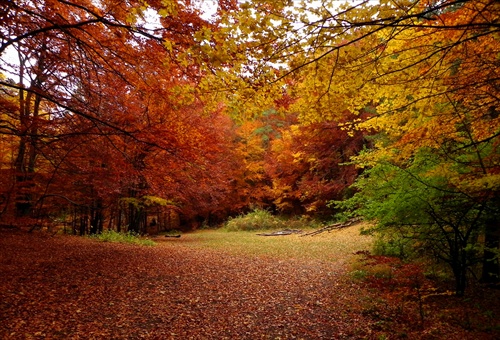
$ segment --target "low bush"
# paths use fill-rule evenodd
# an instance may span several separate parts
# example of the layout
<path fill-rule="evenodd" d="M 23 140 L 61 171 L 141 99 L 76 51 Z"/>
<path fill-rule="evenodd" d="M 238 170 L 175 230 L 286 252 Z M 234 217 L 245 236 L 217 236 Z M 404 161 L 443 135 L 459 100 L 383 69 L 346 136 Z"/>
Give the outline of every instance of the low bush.
<path fill-rule="evenodd" d="M 126 233 L 121 233 L 111 230 L 106 230 L 99 234 L 94 235 L 90 236 L 102 242 L 110 242 L 125 243 L 136 244 L 146 246 L 153 246 L 156 244 L 151 240 L 142 238 L 138 235 L 134 233 L 130 232 Z"/>
<path fill-rule="evenodd" d="M 392 235 L 381 234 L 376 237 L 373 248 L 373 253 L 377 255 L 395 257 L 402 259 L 407 259 L 414 258 L 416 249 L 413 240 L 405 238 Z"/>
<path fill-rule="evenodd" d="M 224 227 L 225 230 L 230 231 L 247 231 L 266 230 L 284 228 L 286 224 L 282 219 L 271 214 L 269 211 L 261 209 L 255 209 L 255 210 L 245 215 L 238 216 L 227 221 Z"/>
<path fill-rule="evenodd" d="M 256 209 L 248 213 L 228 220 L 224 226 L 224 230 L 229 231 L 259 231 L 266 230 L 289 229 L 308 229 L 321 227 L 322 225 L 319 221 L 313 220 L 306 216 L 290 218 L 282 216 L 276 216 L 266 210 L 260 209 Z"/>

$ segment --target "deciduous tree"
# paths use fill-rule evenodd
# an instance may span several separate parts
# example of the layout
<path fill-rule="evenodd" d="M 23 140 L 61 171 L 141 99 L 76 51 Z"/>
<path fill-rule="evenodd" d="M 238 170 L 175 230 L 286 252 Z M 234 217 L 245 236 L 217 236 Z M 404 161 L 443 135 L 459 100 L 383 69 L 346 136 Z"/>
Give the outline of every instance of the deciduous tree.
<path fill-rule="evenodd" d="M 34 206 L 50 197 L 64 197 L 65 201 L 88 207 L 92 212 L 93 228 L 102 228 L 102 209 L 109 206 L 106 199 L 153 194 L 175 201 L 192 216 L 195 211 L 208 212 L 207 205 L 215 205 L 223 194 L 227 179 L 223 161 L 227 144 L 226 132 L 220 112 L 214 110 L 204 113 L 201 99 L 193 92 L 203 74 L 197 57 L 189 49 L 198 43 L 195 37 L 198 31 L 216 26 L 200 18 L 200 11 L 187 2 L 135 1 L 125 3 L 118 1 L 57 0 L 40 2 L 9 2 L 2 4 L 1 47 L 2 59 L 0 65 L 5 72 L 18 74 L 15 81 L 1 80 L 2 86 L 17 92 L 18 103 L 8 110 L 13 123 L 12 135 L 18 137 L 13 165 L 17 178 L 16 211 L 22 215 L 32 215 Z M 4 58 L 6 49 L 14 49 L 20 58 L 16 64 Z M 231 7 L 230 2 L 221 1 L 221 9 Z M 156 24 L 147 23 L 148 16 L 156 20 Z M 32 185 L 35 171 L 39 182 Z"/>

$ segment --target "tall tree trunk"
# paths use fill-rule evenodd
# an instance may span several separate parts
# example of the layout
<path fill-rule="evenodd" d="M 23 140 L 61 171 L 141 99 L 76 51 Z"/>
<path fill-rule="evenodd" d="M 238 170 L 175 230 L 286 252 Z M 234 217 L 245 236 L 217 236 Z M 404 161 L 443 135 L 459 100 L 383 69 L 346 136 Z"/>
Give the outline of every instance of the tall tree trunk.
<path fill-rule="evenodd" d="M 90 235 L 91 234 L 98 234 L 102 233 L 103 225 L 103 209 L 102 200 L 99 198 L 93 202 L 91 209 Z"/>
<path fill-rule="evenodd" d="M 32 176 L 31 169 L 35 169 L 29 164 L 32 158 L 27 162 L 28 145 L 29 141 L 28 136 L 30 127 L 29 116 L 30 109 L 31 93 L 29 93 L 24 99 L 24 91 L 20 90 L 20 130 L 19 137 L 20 137 L 18 150 L 14 165 L 16 173 L 16 195 L 15 200 L 16 216 L 21 217 L 30 215 L 32 205 L 30 191 Z"/>
<path fill-rule="evenodd" d="M 19 138 L 20 136 L 18 151 L 14 164 L 16 175 L 16 202 L 15 207 L 17 217 L 29 216 L 32 214 L 33 194 L 35 166 L 36 165 L 39 116 L 41 97 L 35 94 L 33 99 L 33 91 L 40 89 L 42 82 L 43 74 L 45 64 L 43 52 L 37 61 L 38 73 L 31 83 L 30 88 L 26 95 L 24 90 L 19 90 L 19 119 L 20 125 Z M 20 69 L 19 76 L 21 85 L 23 84 L 24 76 L 24 62 L 20 55 Z M 31 106 L 33 101 L 33 109 Z"/>
<path fill-rule="evenodd" d="M 123 210 L 120 204 L 118 208 L 117 225 L 117 232 L 120 233 L 122 228 L 122 218 Z"/>
<path fill-rule="evenodd" d="M 79 230 L 79 234 L 80 236 L 84 236 L 88 231 L 88 225 L 89 219 L 88 212 L 88 208 L 84 207 L 83 207 L 79 209 L 80 211 L 80 216 L 79 220 L 80 220 Z"/>
<path fill-rule="evenodd" d="M 19 90 L 19 121 L 20 125 L 19 134 L 19 144 L 16 158 L 14 162 L 14 167 L 16 174 L 15 176 L 16 184 L 15 206 L 16 216 L 20 217 L 28 215 L 30 211 L 29 202 L 28 198 L 23 187 L 25 183 L 26 177 L 25 157 L 27 148 L 27 135 L 29 123 L 28 121 L 30 106 L 31 95 L 29 92 L 27 96 L 25 96 L 25 90 Z M 21 60 L 20 67 L 20 83 L 22 84 L 24 76 L 24 64 Z"/>

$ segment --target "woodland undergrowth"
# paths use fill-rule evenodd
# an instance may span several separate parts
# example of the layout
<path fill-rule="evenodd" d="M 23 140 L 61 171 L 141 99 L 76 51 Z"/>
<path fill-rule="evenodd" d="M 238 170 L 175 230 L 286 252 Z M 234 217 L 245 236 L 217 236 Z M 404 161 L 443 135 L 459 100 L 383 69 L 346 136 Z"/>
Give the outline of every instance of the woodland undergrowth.
<path fill-rule="evenodd" d="M 136 244 L 146 246 L 154 246 L 155 242 L 151 240 L 146 238 L 140 237 L 140 235 L 135 234 L 132 232 L 125 233 L 121 233 L 111 230 L 106 230 L 99 234 L 89 236 L 102 242 L 108 242 L 127 243 Z"/>

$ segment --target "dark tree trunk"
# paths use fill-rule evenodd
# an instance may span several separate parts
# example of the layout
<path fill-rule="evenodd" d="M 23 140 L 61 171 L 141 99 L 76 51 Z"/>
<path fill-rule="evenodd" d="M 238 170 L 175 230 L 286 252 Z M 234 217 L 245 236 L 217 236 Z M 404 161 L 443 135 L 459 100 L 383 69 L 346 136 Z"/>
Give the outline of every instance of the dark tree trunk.
<path fill-rule="evenodd" d="M 121 205 L 118 209 L 117 224 L 117 228 L 116 228 L 118 233 L 122 232 L 121 231 L 122 223 L 122 212 L 123 214 L 122 210 Z"/>
<path fill-rule="evenodd" d="M 19 217 L 31 216 L 33 205 L 33 195 L 35 166 L 38 153 L 37 148 L 39 128 L 39 114 L 42 97 L 35 94 L 33 99 L 33 92 L 28 92 L 25 97 L 25 91 L 21 90 L 19 93 L 19 117 L 20 129 L 19 134 L 20 138 L 17 156 L 14 163 L 14 167 L 16 172 L 16 186 L 17 188 L 15 202 L 16 215 Z M 42 74 L 45 69 L 45 60 L 43 52 L 37 62 L 37 67 L 40 72 L 30 85 L 30 89 L 40 89 L 42 81 Z M 24 66 L 21 61 L 20 70 L 20 82 L 22 83 L 24 75 Z"/>
<path fill-rule="evenodd" d="M 103 227 L 103 211 L 102 200 L 98 199 L 93 203 L 91 211 L 91 219 L 90 234 L 98 234 L 102 233 Z"/>
<path fill-rule="evenodd" d="M 454 270 L 456 285 L 455 290 L 457 296 L 462 296 L 465 294 L 465 290 L 467 285 L 467 255 L 464 247 L 460 253 L 458 261 Z"/>
<path fill-rule="evenodd" d="M 88 222 L 89 220 L 87 210 L 86 208 L 82 208 L 80 212 L 79 234 L 80 236 L 84 236 L 87 233 L 88 229 Z"/>
<path fill-rule="evenodd" d="M 462 296 L 464 295 L 467 283 L 467 279 L 466 275 L 467 265 L 463 256 L 461 256 L 460 252 L 451 250 L 450 255 L 451 255 L 450 262 L 451 268 L 454 276 L 455 282 L 455 294 L 458 296 Z"/>
<path fill-rule="evenodd" d="M 130 204 L 129 207 L 129 231 L 140 234 L 144 224 L 144 214 L 145 216 L 143 209 L 134 205 L 135 204 Z"/>

